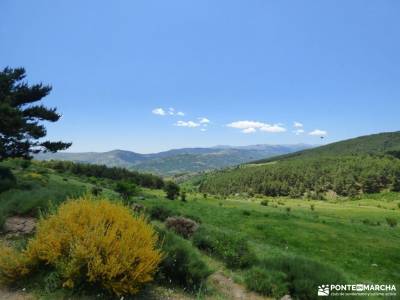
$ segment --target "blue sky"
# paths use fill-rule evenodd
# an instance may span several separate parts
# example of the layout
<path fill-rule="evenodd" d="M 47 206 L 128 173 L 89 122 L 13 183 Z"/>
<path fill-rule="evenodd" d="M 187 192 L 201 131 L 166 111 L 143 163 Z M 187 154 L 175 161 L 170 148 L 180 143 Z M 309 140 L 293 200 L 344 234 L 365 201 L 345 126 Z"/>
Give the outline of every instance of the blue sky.
<path fill-rule="evenodd" d="M 151 152 L 181 147 L 210 146 L 221 144 L 240 145 L 256 144 L 325 143 L 371 133 L 399 130 L 400 94 L 400 2 L 396 0 L 367 1 L 363 0 L 323 1 L 212 0 L 192 1 L 101 1 L 3 0 L 0 4 L 0 66 L 25 66 L 30 83 L 41 81 L 53 85 L 53 92 L 44 100 L 47 105 L 56 106 L 63 115 L 62 121 L 48 126 L 49 137 L 74 142 L 71 151 L 104 151 L 118 148 L 142 152 Z M 326 130 L 326 137 L 322 142 L 319 136 L 324 135 Z M 315 136 L 309 133 L 320 129 Z"/>

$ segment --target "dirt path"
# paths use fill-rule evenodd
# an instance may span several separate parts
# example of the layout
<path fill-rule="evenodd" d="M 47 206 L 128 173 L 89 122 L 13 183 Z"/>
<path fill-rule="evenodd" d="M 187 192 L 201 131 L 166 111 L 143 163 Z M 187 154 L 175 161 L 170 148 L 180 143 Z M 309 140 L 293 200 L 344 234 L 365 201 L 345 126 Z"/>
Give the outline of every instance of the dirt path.
<path fill-rule="evenodd" d="M 269 299 L 248 291 L 242 286 L 236 283 L 231 279 L 227 277 L 220 272 L 217 272 L 211 275 L 211 280 L 214 284 L 217 289 L 225 295 L 227 299 L 238 300 L 264 300 Z"/>
<path fill-rule="evenodd" d="M 34 297 L 22 292 L 13 291 L 3 290 L 5 289 L 0 289 L 0 299 L 3 300 L 32 300 L 36 299 Z"/>

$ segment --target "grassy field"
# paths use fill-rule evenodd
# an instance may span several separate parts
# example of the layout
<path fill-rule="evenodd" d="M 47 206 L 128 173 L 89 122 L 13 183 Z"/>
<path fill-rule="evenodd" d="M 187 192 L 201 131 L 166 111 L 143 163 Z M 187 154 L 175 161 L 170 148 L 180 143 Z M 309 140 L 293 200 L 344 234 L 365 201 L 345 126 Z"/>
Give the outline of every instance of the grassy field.
<path fill-rule="evenodd" d="M 366 282 L 377 283 L 400 282 L 400 232 L 399 227 L 391 228 L 386 221 L 387 217 L 396 219 L 400 222 L 400 195 L 393 193 L 375 195 L 355 201 L 337 202 L 296 200 L 283 198 L 269 198 L 267 206 L 260 205 L 262 199 L 233 197 L 225 200 L 209 197 L 205 199 L 200 195 L 190 195 L 188 202 L 164 200 L 162 193 L 155 191 L 146 191 L 146 200 L 140 202 L 149 207 L 161 205 L 167 207 L 179 215 L 195 216 L 201 220 L 202 224 L 206 224 L 228 232 L 233 235 L 239 234 L 244 235 L 249 242 L 259 258 L 271 258 L 279 256 L 295 254 L 318 260 L 335 266 L 345 273 L 351 282 Z"/>
<path fill-rule="evenodd" d="M 245 290 L 249 283 L 248 277 L 252 267 L 261 265 L 267 270 L 272 269 L 275 262 L 288 261 L 297 269 L 296 277 L 308 276 L 306 268 L 308 264 L 316 264 L 312 272 L 311 286 L 306 297 L 295 295 L 297 299 L 312 299 L 322 267 L 328 273 L 337 272 L 345 282 L 328 282 L 332 283 L 367 283 L 400 284 L 400 225 L 390 227 L 387 218 L 400 222 L 400 194 L 392 192 L 367 195 L 357 200 L 339 200 L 323 201 L 285 198 L 232 196 L 225 198 L 191 192 L 187 194 L 186 201 L 166 199 L 164 191 L 142 188 L 136 197 L 132 197 L 126 204 L 139 203 L 146 207 L 146 211 L 155 226 L 164 228 L 163 222 L 151 217 L 155 208 L 167 210 L 167 216 L 183 216 L 196 220 L 200 225 L 199 231 L 205 229 L 207 234 L 219 233 L 213 239 L 228 237 L 227 242 L 232 242 L 229 238 L 242 238 L 238 244 L 246 242 L 256 258 L 247 266 L 228 266 L 235 258 L 235 252 L 247 250 L 234 243 L 222 250 L 230 253 L 210 253 L 204 250 L 198 253 L 213 273 L 208 282 L 208 286 L 195 294 L 186 293 L 181 287 L 156 283 L 150 288 L 156 299 L 161 295 L 175 299 L 233 299 L 225 292 L 234 288 Z M 37 216 L 56 207 L 68 198 L 88 193 L 96 186 L 101 186 L 101 196 L 113 200 L 121 200 L 120 196 L 113 189 L 114 182 L 98 178 L 80 177 L 67 173 L 60 174 L 35 162 L 28 167 L 21 167 L 13 161 L 10 166 L 17 179 L 17 185 L 12 189 L 0 194 L 0 222 L 10 215 L 30 215 Z M 26 287 L 40 299 L 65 298 L 65 290 L 46 291 L 38 281 L 32 280 Z M 232 279 L 239 285 L 224 290 L 223 286 Z M 195 249 L 195 236 L 187 242 Z"/>

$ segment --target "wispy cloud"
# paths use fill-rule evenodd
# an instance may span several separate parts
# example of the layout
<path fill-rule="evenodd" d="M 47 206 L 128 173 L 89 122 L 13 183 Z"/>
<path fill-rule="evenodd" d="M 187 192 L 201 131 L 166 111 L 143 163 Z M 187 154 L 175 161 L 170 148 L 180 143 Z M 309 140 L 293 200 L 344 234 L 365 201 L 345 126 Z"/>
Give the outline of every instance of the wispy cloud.
<path fill-rule="evenodd" d="M 244 133 L 255 133 L 257 130 L 270 133 L 274 133 L 285 132 L 286 130 L 287 129 L 282 126 L 282 124 L 271 124 L 255 121 L 251 121 L 246 120 L 242 121 L 238 121 L 227 124 L 228 127 L 239 129 Z"/>
<path fill-rule="evenodd" d="M 242 130 L 242 132 L 248 134 L 256 132 L 256 129 L 251 127 L 250 128 L 246 128 Z"/>
<path fill-rule="evenodd" d="M 273 125 L 265 124 L 265 126 L 261 127 L 260 130 L 261 131 L 272 133 L 276 133 L 285 132 L 286 130 L 286 128 L 282 127 L 281 124 L 275 124 Z"/>
<path fill-rule="evenodd" d="M 156 108 L 152 110 L 152 113 L 156 115 L 165 116 L 167 114 L 165 110 L 162 108 Z"/>
<path fill-rule="evenodd" d="M 207 124 L 210 123 L 210 120 L 204 117 L 200 117 L 202 118 L 198 118 L 199 122 L 199 123 L 203 124 Z"/>
<path fill-rule="evenodd" d="M 304 133 L 306 131 L 303 129 L 297 129 L 292 132 L 296 134 L 296 135 L 300 135 Z"/>
<path fill-rule="evenodd" d="M 304 125 L 301 123 L 296 121 L 293 123 L 293 127 L 298 128 L 303 128 Z"/>
<path fill-rule="evenodd" d="M 314 136 L 325 136 L 329 133 L 327 131 L 318 129 L 316 129 L 314 130 L 310 132 L 309 131 L 309 135 Z"/>
<path fill-rule="evenodd" d="M 173 116 L 185 116 L 185 113 L 181 111 L 176 111 L 175 108 L 171 107 L 167 109 L 161 108 L 156 108 L 152 110 L 152 113 L 156 115 L 164 116 L 168 115 Z"/>
<path fill-rule="evenodd" d="M 191 121 L 180 121 L 182 120 L 175 122 L 175 126 L 182 127 L 195 128 L 201 126 L 201 125 L 202 124 Z"/>

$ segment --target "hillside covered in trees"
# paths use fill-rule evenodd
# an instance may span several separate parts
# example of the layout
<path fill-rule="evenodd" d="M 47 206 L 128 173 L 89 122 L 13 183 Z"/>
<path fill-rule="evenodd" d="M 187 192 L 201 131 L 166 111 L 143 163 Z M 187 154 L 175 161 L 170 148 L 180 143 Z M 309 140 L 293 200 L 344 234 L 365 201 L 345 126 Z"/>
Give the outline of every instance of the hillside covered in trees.
<path fill-rule="evenodd" d="M 260 164 L 279 160 L 307 158 L 315 158 L 323 156 L 339 156 L 359 154 L 388 154 L 400 157 L 400 131 L 390 132 L 368 135 L 346 140 L 333 143 L 319 147 L 273 157 L 268 158 L 252 162 L 252 164 Z"/>
<path fill-rule="evenodd" d="M 394 132 L 368 136 L 340 142 L 309 150 L 302 151 L 294 154 L 257 162 L 253 164 L 243 165 L 239 167 L 209 174 L 199 179 L 199 189 L 203 192 L 226 195 L 244 192 L 251 194 L 262 194 L 270 196 L 289 196 L 297 198 L 302 197 L 321 199 L 325 197 L 327 193 L 333 193 L 342 196 L 351 197 L 364 193 L 375 193 L 385 190 L 400 191 L 400 160 L 398 156 L 400 145 L 400 132 Z"/>

